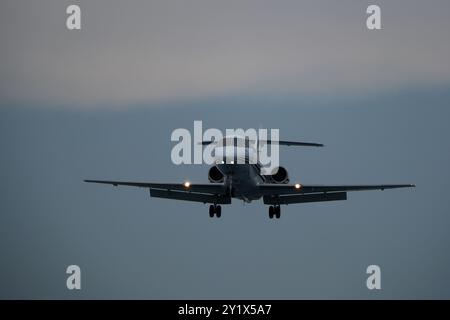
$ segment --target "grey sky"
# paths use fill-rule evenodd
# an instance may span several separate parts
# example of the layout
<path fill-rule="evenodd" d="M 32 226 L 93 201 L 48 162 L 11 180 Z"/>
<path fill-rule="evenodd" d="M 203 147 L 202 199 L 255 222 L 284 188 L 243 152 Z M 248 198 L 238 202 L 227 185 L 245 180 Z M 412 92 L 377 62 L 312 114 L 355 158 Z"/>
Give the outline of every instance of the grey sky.
<path fill-rule="evenodd" d="M 383 30 L 372 32 L 365 29 L 365 1 L 81 1 L 83 30 L 73 32 L 65 30 L 65 6 L 74 1 L 5 1 L 0 3 L 0 298 L 288 298 L 450 298 L 450 232 L 450 202 L 447 192 L 450 179 L 448 138 L 450 134 L 450 42 L 450 5 L 448 1 L 380 1 Z M 294 181 L 319 184 L 416 183 L 416 189 L 350 193 L 346 202 L 283 206 L 281 220 L 268 220 L 267 209 L 260 201 L 245 206 L 239 201 L 223 207 L 221 219 L 210 219 L 205 205 L 150 198 L 146 190 L 84 184 L 84 178 L 173 182 L 180 181 L 207 182 L 207 166 L 175 166 L 170 162 L 171 132 L 178 127 L 192 129 L 194 120 L 202 120 L 205 128 L 280 128 L 280 138 L 325 143 L 325 148 L 282 148 L 280 159 Z M 382 266 L 382 291 L 367 291 L 365 270 L 370 263 Z M 78 264 L 82 270 L 82 291 L 75 292 L 65 289 L 67 265 Z"/>
<path fill-rule="evenodd" d="M 1 20 L 1 78 L 0 95 L 8 101 L 35 102 L 52 105 L 101 106 L 120 107 L 135 103 L 148 103 L 240 94 L 281 96 L 286 95 L 353 95 L 412 85 L 432 86 L 450 80 L 450 42 L 446 41 L 450 27 L 448 16 L 450 5 L 449 1 L 377 1 L 382 9 L 382 31 L 370 32 L 365 28 L 366 10 L 369 1 L 259 1 L 252 0 L 238 1 L 128 1 L 108 0 L 80 1 L 82 12 L 82 30 L 78 32 L 65 30 L 65 7 L 72 2 L 51 0 L 31 1 L 2 1 Z"/>
<path fill-rule="evenodd" d="M 226 98 L 162 108 L 133 108 L 119 112 L 67 110 L 27 107 L 3 108 L 0 119 L 1 176 L 0 229 L 2 262 L 0 268 L 0 297 L 57 298 L 422 298 L 449 298 L 449 207 L 448 190 L 450 153 L 448 146 L 450 90 L 416 91 L 337 101 L 271 100 L 256 98 Z M 416 189 L 349 193 L 348 201 L 284 206 L 281 219 L 276 221 L 268 219 L 267 208 L 258 201 L 245 206 L 239 201 L 223 207 L 221 219 L 209 219 L 206 205 L 150 198 L 146 190 L 83 184 L 83 178 L 144 180 L 207 182 L 207 166 L 176 166 L 170 163 L 170 134 L 174 127 L 190 128 L 196 119 L 202 119 L 206 127 L 234 127 L 257 126 L 257 122 L 280 129 L 281 137 L 326 143 L 325 149 L 283 148 L 280 161 L 288 169 L 292 180 L 307 183 L 416 183 Z M 81 292 L 69 292 L 65 287 L 65 268 L 70 264 L 79 264 L 83 273 Z M 382 291 L 367 291 L 365 269 L 372 263 L 382 267 Z"/>

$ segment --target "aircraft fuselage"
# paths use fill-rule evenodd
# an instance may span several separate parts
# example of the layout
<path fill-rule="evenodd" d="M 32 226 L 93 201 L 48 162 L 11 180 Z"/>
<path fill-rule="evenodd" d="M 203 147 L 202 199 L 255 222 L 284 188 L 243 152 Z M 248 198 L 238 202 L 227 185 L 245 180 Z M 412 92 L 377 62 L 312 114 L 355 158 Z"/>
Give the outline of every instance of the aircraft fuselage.
<path fill-rule="evenodd" d="M 257 192 L 258 188 L 258 185 L 264 182 L 264 177 L 260 173 L 259 165 L 245 164 L 218 164 L 217 166 L 225 178 L 225 183 L 229 189 L 231 197 L 241 199 L 247 202 L 254 200 L 260 199 L 261 195 Z"/>

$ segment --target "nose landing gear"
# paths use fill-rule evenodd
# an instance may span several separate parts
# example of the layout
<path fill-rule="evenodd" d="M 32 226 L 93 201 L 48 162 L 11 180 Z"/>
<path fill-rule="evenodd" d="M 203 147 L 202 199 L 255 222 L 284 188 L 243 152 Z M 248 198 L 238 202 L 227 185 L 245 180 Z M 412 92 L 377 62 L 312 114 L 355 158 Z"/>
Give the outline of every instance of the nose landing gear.
<path fill-rule="evenodd" d="M 209 210 L 209 215 L 212 219 L 213 218 L 215 214 L 217 218 L 220 218 L 221 216 L 221 206 L 219 205 L 210 205 Z"/>
<path fill-rule="evenodd" d="M 280 210 L 280 206 L 278 205 L 274 205 L 276 206 L 270 206 L 269 209 L 269 218 L 272 219 L 275 217 L 275 218 L 279 219 L 281 214 Z"/>

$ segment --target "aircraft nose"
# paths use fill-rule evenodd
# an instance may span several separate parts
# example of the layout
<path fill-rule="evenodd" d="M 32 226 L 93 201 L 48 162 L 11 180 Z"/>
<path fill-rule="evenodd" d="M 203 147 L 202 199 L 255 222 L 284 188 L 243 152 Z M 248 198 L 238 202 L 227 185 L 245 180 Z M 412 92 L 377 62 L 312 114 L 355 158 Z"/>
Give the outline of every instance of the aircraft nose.
<path fill-rule="evenodd" d="M 216 148 L 215 153 L 215 159 L 216 163 L 221 164 L 241 164 L 256 163 L 256 156 L 254 150 L 247 148 L 239 147 L 235 147 L 229 146 L 231 147 L 222 147 Z"/>

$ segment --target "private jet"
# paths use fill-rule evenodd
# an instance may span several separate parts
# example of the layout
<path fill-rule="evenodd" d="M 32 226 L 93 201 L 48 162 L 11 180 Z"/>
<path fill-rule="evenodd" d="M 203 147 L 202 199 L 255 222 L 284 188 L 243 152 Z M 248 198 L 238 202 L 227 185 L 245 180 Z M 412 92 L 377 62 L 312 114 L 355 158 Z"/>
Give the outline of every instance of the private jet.
<path fill-rule="evenodd" d="M 188 181 L 181 183 L 161 183 L 99 180 L 84 180 L 84 182 L 106 184 L 116 186 L 129 186 L 149 189 L 151 197 L 190 201 L 209 204 L 209 217 L 221 218 L 221 205 L 231 204 L 233 198 L 249 203 L 254 200 L 263 199 L 263 203 L 269 206 L 268 211 L 270 219 L 280 219 L 280 206 L 292 204 L 343 200 L 347 200 L 347 192 L 354 191 L 377 190 L 416 187 L 412 184 L 357 185 L 311 185 L 299 183 L 290 183 L 288 172 L 285 168 L 280 166 L 271 174 L 262 174 L 261 165 L 258 161 L 251 161 L 258 157 L 259 149 L 258 145 L 275 143 L 285 146 L 323 147 L 324 144 L 292 141 L 252 141 L 247 138 L 235 136 L 228 136 L 216 141 L 204 141 L 200 143 L 204 145 L 214 144 L 215 161 L 208 171 L 208 177 L 209 183 L 203 184 L 192 183 Z"/>

